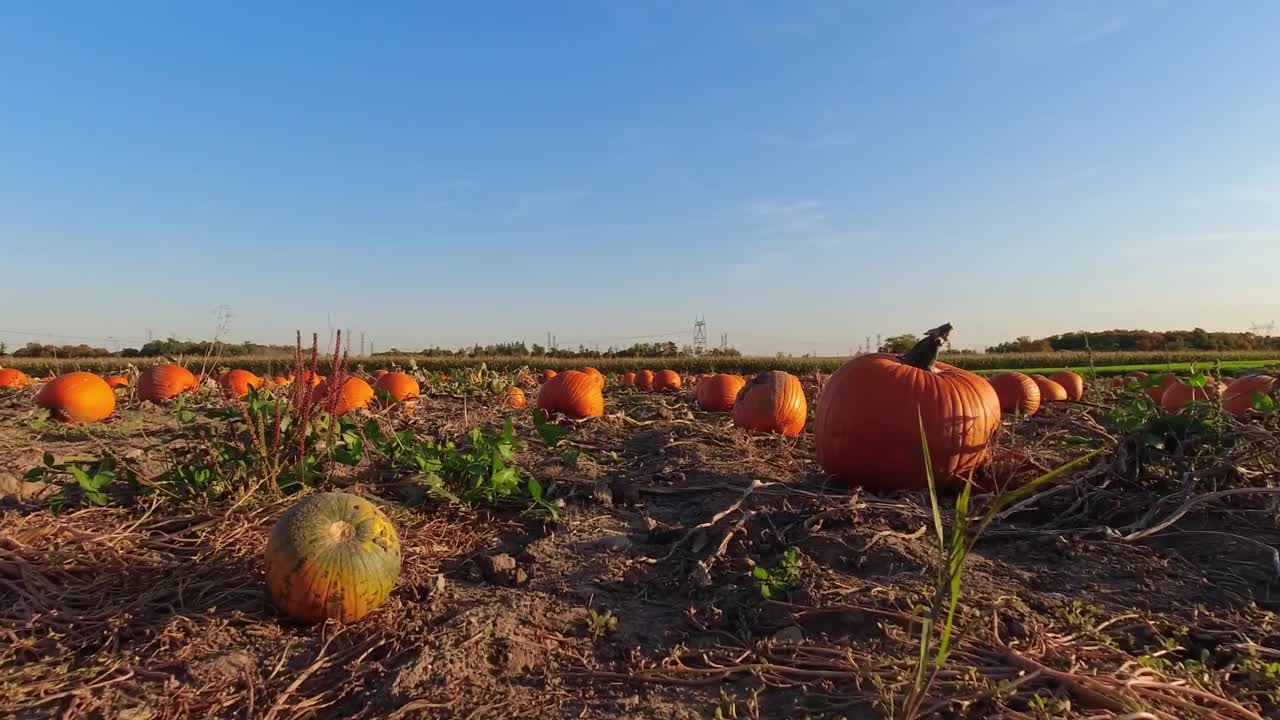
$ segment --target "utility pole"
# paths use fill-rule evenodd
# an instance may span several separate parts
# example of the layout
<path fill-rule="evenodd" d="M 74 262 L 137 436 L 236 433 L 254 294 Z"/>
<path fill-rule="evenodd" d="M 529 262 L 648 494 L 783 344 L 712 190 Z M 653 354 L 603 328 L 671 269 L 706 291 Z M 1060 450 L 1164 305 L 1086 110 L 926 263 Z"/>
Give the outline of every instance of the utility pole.
<path fill-rule="evenodd" d="M 883 346 L 882 338 L 880 333 L 877 333 L 876 338 L 876 346 L 875 346 L 877 353 L 879 350 L 879 348 Z"/>

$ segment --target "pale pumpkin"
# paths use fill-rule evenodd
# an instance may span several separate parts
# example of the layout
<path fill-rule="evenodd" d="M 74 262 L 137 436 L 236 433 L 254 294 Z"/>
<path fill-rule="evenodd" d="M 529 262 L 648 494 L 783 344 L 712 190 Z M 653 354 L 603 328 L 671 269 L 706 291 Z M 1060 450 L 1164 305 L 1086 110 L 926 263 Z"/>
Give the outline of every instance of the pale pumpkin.
<path fill-rule="evenodd" d="M 273 527 L 265 551 L 266 576 L 270 595 L 275 604 L 292 618 L 309 624 L 332 618 L 346 624 L 358 621 L 384 602 L 392 590 L 401 570 L 400 542 L 394 526 L 380 510 L 364 499 L 347 493 L 330 492 L 308 496 L 289 509 Z"/>
<path fill-rule="evenodd" d="M 522 409 L 526 407 L 527 403 L 527 399 L 525 394 L 521 388 L 512 385 L 507 388 L 505 395 L 505 401 L 508 406 L 514 409 Z"/>

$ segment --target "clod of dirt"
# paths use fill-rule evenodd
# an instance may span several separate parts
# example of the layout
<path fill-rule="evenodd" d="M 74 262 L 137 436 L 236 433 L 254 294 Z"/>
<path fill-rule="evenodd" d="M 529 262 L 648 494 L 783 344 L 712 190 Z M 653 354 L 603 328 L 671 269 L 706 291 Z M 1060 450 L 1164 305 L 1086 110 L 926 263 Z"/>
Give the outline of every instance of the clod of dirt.
<path fill-rule="evenodd" d="M 512 587 L 527 583 L 529 578 L 527 572 L 519 566 L 513 557 L 505 553 L 500 553 L 493 555 L 480 557 L 477 561 L 484 576 L 487 580 L 496 584 Z"/>
<path fill-rule="evenodd" d="M 245 676 L 252 676 L 255 666 L 255 659 L 247 653 L 241 652 L 233 652 L 218 656 L 209 661 L 205 667 L 208 672 L 232 681 L 237 680 Z"/>

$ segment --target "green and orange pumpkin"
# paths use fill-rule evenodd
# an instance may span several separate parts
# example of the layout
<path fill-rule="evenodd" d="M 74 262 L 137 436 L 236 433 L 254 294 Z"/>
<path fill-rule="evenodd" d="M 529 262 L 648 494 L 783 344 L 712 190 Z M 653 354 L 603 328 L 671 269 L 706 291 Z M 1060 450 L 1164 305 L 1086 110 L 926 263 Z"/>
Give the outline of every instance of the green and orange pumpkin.
<path fill-rule="evenodd" d="M 401 551 L 397 532 L 387 517 L 367 500 L 347 493 L 330 492 L 308 496 L 289 509 L 273 527 L 265 551 L 266 578 L 271 598 L 280 609 L 296 620 L 308 623 L 320 622 L 331 618 L 347 624 L 360 620 L 384 602 L 392 590 L 401 570 Z"/>

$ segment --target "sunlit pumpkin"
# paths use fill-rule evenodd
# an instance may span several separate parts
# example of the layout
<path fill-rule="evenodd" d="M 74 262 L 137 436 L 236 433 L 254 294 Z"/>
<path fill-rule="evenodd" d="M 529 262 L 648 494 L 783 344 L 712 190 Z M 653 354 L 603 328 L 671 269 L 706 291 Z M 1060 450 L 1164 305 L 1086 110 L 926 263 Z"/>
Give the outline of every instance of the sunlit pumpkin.
<path fill-rule="evenodd" d="M 1245 416 L 1254 411 L 1255 394 L 1260 393 L 1267 396 L 1273 389 L 1277 378 L 1267 375 L 1252 375 L 1235 379 L 1224 391 L 1222 397 L 1222 404 L 1225 411 L 1237 417 Z"/>
<path fill-rule="evenodd" d="M 265 551 L 266 576 L 270 595 L 275 604 L 289 616 L 302 622 L 315 623 L 331 618 L 347 624 L 358 621 L 384 602 L 393 588 L 401 569 L 400 541 L 394 527 L 380 510 L 364 499 L 347 493 L 330 492 L 306 496 L 286 512 L 272 529 Z"/>
<path fill-rule="evenodd" d="M 1068 395 L 1067 390 L 1060 384 L 1043 375 L 1037 374 L 1029 375 L 1037 386 L 1040 393 L 1040 399 L 1041 407 L 1051 402 L 1058 402 L 1068 400 Z"/>
<path fill-rule="evenodd" d="M 1074 372 L 1064 370 L 1052 374 L 1049 379 L 1057 383 L 1063 387 L 1067 394 L 1067 400 L 1079 401 L 1083 398 L 1084 388 L 1084 380 L 1080 375 Z"/>
<path fill-rule="evenodd" d="M 126 388 L 129 386 L 129 380 L 127 376 L 122 374 L 106 376 L 104 380 L 113 390 L 117 389 Z"/>
<path fill-rule="evenodd" d="M 375 394 L 374 389 L 364 379 L 354 376 L 347 376 L 343 382 L 341 388 L 336 390 L 336 399 L 334 395 L 333 378 L 328 379 L 321 385 L 317 387 L 314 395 L 315 401 L 323 408 L 328 408 L 330 403 L 335 403 L 333 411 L 335 415 L 343 415 L 353 410 L 367 407 Z"/>
<path fill-rule="evenodd" d="M 556 371 L 549 369 L 543 369 L 540 374 L 541 378 L 544 382 L 553 378 L 557 375 Z"/>
<path fill-rule="evenodd" d="M 644 369 L 636 372 L 635 386 L 643 390 L 649 391 L 653 389 L 654 373 L 648 369 Z"/>
<path fill-rule="evenodd" d="M 262 385 L 262 379 L 251 372 L 240 369 L 232 369 L 222 375 L 219 379 L 219 383 L 222 388 L 224 395 L 228 397 L 241 398 L 248 394 L 250 389 L 259 389 Z"/>
<path fill-rule="evenodd" d="M 1036 382 L 1028 375 L 1018 372 L 1009 372 L 996 375 L 989 378 L 989 382 L 996 392 L 1000 405 L 1001 412 L 1026 416 L 1034 415 L 1040 407 L 1040 391 Z"/>
<path fill-rule="evenodd" d="M 39 390 L 35 398 L 36 406 L 50 410 L 53 418 L 63 422 L 80 423 L 97 422 L 110 416 L 115 409 L 115 395 L 110 386 L 99 376 L 86 372 L 72 372 L 56 377 Z"/>
<path fill-rule="evenodd" d="M 632 372 L 624 372 L 619 375 L 619 383 L 621 386 L 628 387 L 634 386 L 635 383 L 636 373 Z"/>
<path fill-rule="evenodd" d="M 388 394 L 398 402 L 420 397 L 420 388 L 418 382 L 411 376 L 402 372 L 390 372 L 377 378 L 374 389 Z"/>
<path fill-rule="evenodd" d="M 1182 410 L 1193 402 L 1211 402 L 1221 395 L 1221 386 L 1211 378 L 1202 386 L 1193 386 L 1181 381 L 1169 384 L 1161 396 L 1160 405 L 1167 412 L 1174 413 Z"/>
<path fill-rule="evenodd" d="M 741 376 L 730 374 L 718 374 L 702 380 L 696 385 L 695 398 L 700 408 L 710 412 L 727 412 L 733 409 L 737 395 L 746 384 L 746 380 Z"/>
<path fill-rule="evenodd" d="M 278 375 L 273 378 L 274 383 L 281 386 L 290 384 L 291 380 L 287 377 Z"/>
<path fill-rule="evenodd" d="M 807 417 L 807 403 L 799 378 L 783 371 L 769 371 L 760 374 L 741 388 L 735 399 L 732 415 L 735 426 L 758 432 L 776 433 L 790 437 L 796 436 L 803 430 Z"/>
<path fill-rule="evenodd" d="M 0 369 L 0 389 L 20 389 L 28 385 L 31 381 L 29 376 L 19 370 L 12 368 Z"/>
<path fill-rule="evenodd" d="M 188 369 L 175 364 L 160 364 L 149 367 L 141 373 L 137 383 L 137 393 L 140 400 L 159 402 L 171 400 L 180 394 L 195 389 L 197 385 L 197 379 Z"/>
<path fill-rule="evenodd" d="M 1160 375 L 1158 383 L 1145 388 L 1145 392 L 1152 401 L 1159 405 L 1162 403 L 1163 396 L 1166 390 L 1172 385 L 1179 383 L 1180 379 L 1175 373 L 1169 372 L 1165 372 Z"/>
<path fill-rule="evenodd" d="M 654 374 L 652 389 L 656 391 L 677 391 L 681 389 L 682 385 L 682 381 L 681 377 L 676 371 L 668 369 L 663 369 Z"/>
<path fill-rule="evenodd" d="M 526 395 L 521 388 L 512 385 L 507 388 L 505 396 L 505 400 L 507 405 L 514 409 L 522 409 L 526 407 L 527 403 Z"/>
<path fill-rule="evenodd" d="M 601 386 L 594 376 L 582 372 L 570 370 L 560 374 L 543 384 L 538 396 L 538 407 L 549 413 L 561 413 L 572 418 L 578 419 L 603 416 L 604 402 Z"/>
<path fill-rule="evenodd" d="M 921 489 L 928 487 L 920 430 L 922 422 L 935 480 L 941 484 L 960 482 L 987 459 L 990 440 L 1001 424 L 1000 401 L 993 386 L 978 375 L 935 360 L 952 327 L 948 323 L 935 330 L 905 354 L 867 353 L 849 360 L 826 380 L 818 401 L 814 427 L 815 444 L 819 462 L 826 471 L 837 478 L 872 490 Z"/>

